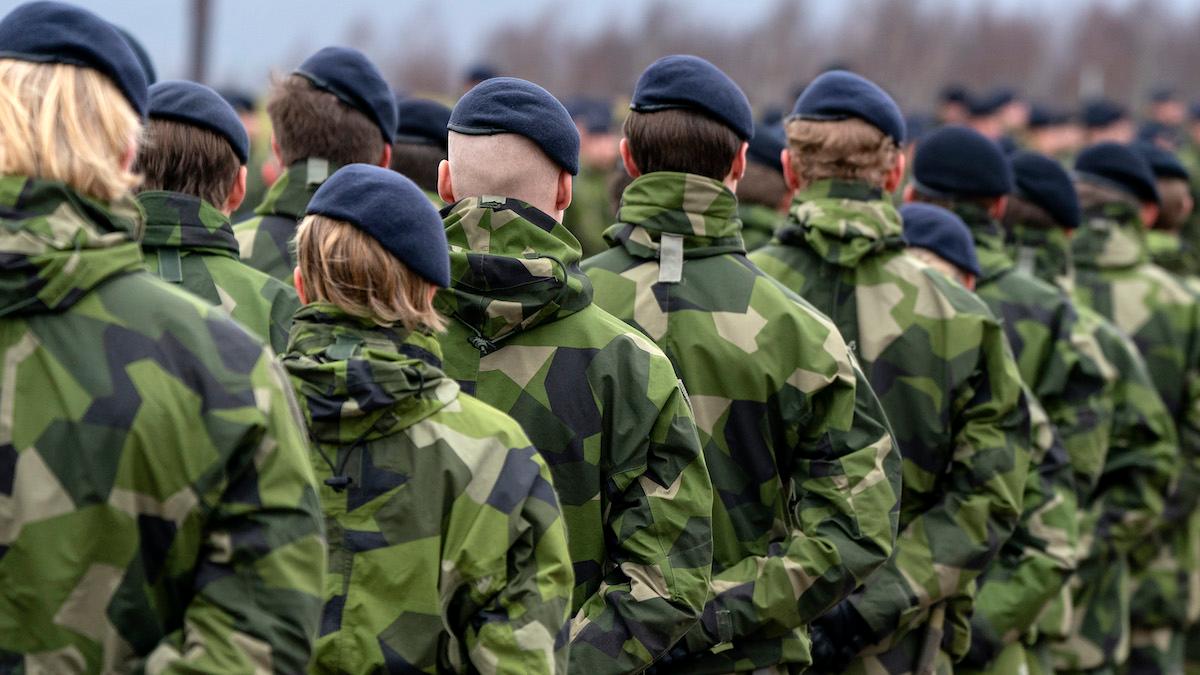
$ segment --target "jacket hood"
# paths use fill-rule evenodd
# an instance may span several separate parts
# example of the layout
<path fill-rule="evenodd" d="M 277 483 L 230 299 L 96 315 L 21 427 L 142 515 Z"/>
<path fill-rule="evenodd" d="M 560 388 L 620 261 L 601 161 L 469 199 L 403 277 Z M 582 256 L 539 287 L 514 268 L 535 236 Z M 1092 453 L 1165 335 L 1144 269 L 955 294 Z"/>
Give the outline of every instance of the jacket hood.
<path fill-rule="evenodd" d="M 229 217 L 207 202 L 197 197 L 178 193 L 162 191 L 149 191 L 138 194 L 137 200 L 144 210 L 146 219 L 142 243 L 143 248 L 150 249 L 166 247 L 224 255 L 237 258 L 239 250 L 238 243 L 233 232 Z"/>
<path fill-rule="evenodd" d="M 1003 226 L 990 215 L 985 208 L 973 203 L 956 203 L 951 210 L 964 221 L 971 233 L 982 273 L 979 280 L 982 284 L 989 281 L 1012 269 L 1015 265 L 1005 246 L 1005 232 Z"/>
<path fill-rule="evenodd" d="M 386 328 L 347 314 L 331 304 L 315 303 L 302 308 L 295 316 L 286 353 L 282 360 L 297 390 L 313 439 L 322 443 L 345 445 L 392 435 L 428 417 L 452 402 L 458 394 L 458 385 L 444 375 L 441 369 L 441 352 L 436 338 L 421 332 L 406 332 L 400 328 Z"/>
<path fill-rule="evenodd" d="M 136 241 L 142 229 L 142 213 L 131 197 L 109 204 L 83 196 L 62 183 L 15 176 L 0 177 L 0 220 L 4 225 L 0 234 L 0 316 L 31 314 L 60 311 L 71 306 L 90 291 L 112 277 L 142 270 L 144 266 L 140 248 Z"/>
<path fill-rule="evenodd" d="M 1085 211 L 1083 222 L 1072 238 L 1071 243 L 1075 264 L 1080 267 L 1088 267 L 1106 269 L 1119 269 L 1133 267 L 1147 262 L 1149 258 L 1146 242 L 1146 234 L 1136 207 L 1120 202 L 1111 202 Z"/>
<path fill-rule="evenodd" d="M 261 216 L 280 216 L 296 220 L 303 218 L 308 204 L 317 190 L 340 166 L 327 160 L 316 158 L 311 158 L 292 163 L 270 188 L 263 200 L 255 210 L 255 214 Z"/>
<path fill-rule="evenodd" d="M 865 258 L 890 250 L 898 250 L 904 247 L 900 214 L 880 189 L 864 183 L 832 180 L 816 181 L 795 195 L 786 223 L 777 233 L 780 243 L 794 245 L 805 243 L 826 261 L 845 267 L 855 267 Z"/>
<path fill-rule="evenodd" d="M 605 238 L 612 245 L 621 246 L 632 255 L 639 258 L 656 259 L 663 256 L 664 237 L 676 239 L 677 244 L 665 244 L 681 249 L 685 258 L 704 257 L 726 253 L 744 253 L 745 249 L 741 234 L 742 223 L 738 215 L 738 204 L 734 193 L 720 181 L 697 175 L 665 171 L 641 175 L 625 189 L 617 215 L 618 222 L 605 232 Z"/>
<path fill-rule="evenodd" d="M 581 255 L 579 242 L 561 223 L 526 203 L 502 197 L 485 196 L 465 199 L 442 211 L 450 247 L 451 287 L 438 292 L 437 305 L 439 311 L 460 321 L 473 331 L 472 345 L 485 354 L 495 350 L 503 340 L 539 325 L 564 318 L 587 307 L 592 299 L 592 285 L 579 266 Z"/>
<path fill-rule="evenodd" d="M 1071 294 L 1074 288 L 1074 273 L 1070 240 L 1065 230 L 1026 226 L 1018 223 L 1009 226 L 1007 245 L 1017 268 L 1058 287 Z"/>

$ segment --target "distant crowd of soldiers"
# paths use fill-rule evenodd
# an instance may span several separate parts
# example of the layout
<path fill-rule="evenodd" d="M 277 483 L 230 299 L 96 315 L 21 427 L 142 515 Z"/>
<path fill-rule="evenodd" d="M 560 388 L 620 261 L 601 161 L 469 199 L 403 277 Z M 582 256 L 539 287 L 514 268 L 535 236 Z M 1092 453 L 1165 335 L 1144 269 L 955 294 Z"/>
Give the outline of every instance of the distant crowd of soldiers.
<path fill-rule="evenodd" d="M 1174 93 L 1157 91 L 1141 131 L 1119 105 L 1095 100 L 1078 117 L 1033 107 L 1009 90 L 973 97 L 948 87 L 936 123 L 907 118 L 883 87 L 845 69 L 826 71 L 802 89 L 788 113 L 758 117 L 736 82 L 698 56 L 666 55 L 640 74 L 618 132 L 607 101 L 560 101 L 535 83 L 480 71 L 455 106 L 394 94 L 377 68 L 355 48 L 323 47 L 269 87 L 263 130 L 252 99 L 157 75 L 137 39 L 92 13 L 64 2 L 34 1 L 0 18 L 0 673 L 714 673 L 1200 673 L 1200 227 L 1193 209 L 1200 182 L 1200 146 Z"/>

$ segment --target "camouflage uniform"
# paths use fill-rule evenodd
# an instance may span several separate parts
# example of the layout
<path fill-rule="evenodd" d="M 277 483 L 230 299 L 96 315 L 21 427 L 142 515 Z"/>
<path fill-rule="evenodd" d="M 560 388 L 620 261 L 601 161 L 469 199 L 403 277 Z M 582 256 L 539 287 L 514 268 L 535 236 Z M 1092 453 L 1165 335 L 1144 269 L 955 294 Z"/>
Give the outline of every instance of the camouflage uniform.
<path fill-rule="evenodd" d="M 961 202 L 953 208 L 971 230 L 982 271 L 975 291 L 1002 321 L 1024 381 L 1047 415 L 1050 426 L 1036 433 L 1033 468 L 1040 479 L 1027 482 L 1024 520 L 995 563 L 984 576 L 972 621 L 972 649 L 968 664 L 977 669 L 1027 632 L 1048 605 L 1059 596 L 1076 564 L 1078 529 L 1077 505 L 1086 502 L 1091 489 L 1077 489 L 1075 473 L 1090 484 L 1104 463 L 1108 449 L 1112 409 L 1103 368 L 1104 357 L 1094 339 L 1080 330 L 1077 311 L 1061 289 L 1016 268 L 1005 247 L 1003 228 L 981 206 Z"/>
<path fill-rule="evenodd" d="M 610 172 L 583 165 L 573 181 L 573 195 L 571 204 L 564 213 L 563 224 L 578 240 L 582 248 L 582 257 L 587 258 L 607 249 L 603 235 L 604 231 L 613 220 L 608 191 L 608 181 Z"/>
<path fill-rule="evenodd" d="M 879 403 L 829 320 L 755 268 L 745 257 L 734 195 L 719 181 L 685 173 L 658 172 L 640 176 L 625 190 L 618 220 L 606 235 L 615 247 L 583 265 L 594 286 L 596 303 L 654 339 L 674 363 L 692 400 L 705 456 L 718 498 L 714 500 L 714 565 L 711 596 L 702 624 L 689 633 L 670 669 L 682 673 L 723 673 L 783 664 L 795 667 L 810 663 L 807 631 L 802 627 L 845 597 L 890 556 L 896 533 L 901 462 Z M 803 574 L 808 581 L 796 585 L 794 574 Z M 736 374 L 725 366 L 736 362 Z"/>
<path fill-rule="evenodd" d="M 899 536 L 894 557 L 848 599 L 880 639 L 852 667 L 850 672 L 919 673 L 962 657 L 969 646 L 971 600 L 975 583 L 1018 523 L 1030 457 L 1029 416 L 1019 372 L 998 321 L 977 297 L 922 263 L 904 254 L 900 216 L 879 189 L 860 183 L 821 180 L 796 194 L 788 221 L 775 242 L 751 255 L 751 260 L 830 316 L 857 352 L 891 422 L 904 462 Z"/>
<path fill-rule="evenodd" d="M 314 479 L 290 386 L 269 352 L 221 312 L 145 272 L 135 236 L 140 216 L 132 199 L 108 206 L 83 197 L 59 183 L 9 176 L 0 180 L 4 225 L 0 239 L 0 299 L 5 317 L 0 326 L 4 371 L 0 393 L 0 671 L 38 673 L 87 672 L 302 672 L 308 661 L 319 614 L 325 550 Z"/>
<path fill-rule="evenodd" d="M 279 354 L 286 348 L 292 317 L 299 306 L 299 299 L 292 287 L 240 262 L 238 258 L 238 245 L 227 217 L 210 204 L 196 197 L 178 193 L 153 191 L 140 193 L 137 198 L 146 213 L 145 230 L 141 241 L 150 270 L 214 305 L 220 306 L 252 333 L 269 344 Z"/>
<path fill-rule="evenodd" d="M 573 578 L 562 517 L 546 465 L 513 419 L 466 395 L 440 371 L 440 350 L 435 336 L 386 328 L 347 315 L 331 304 L 306 305 L 297 316 L 284 366 L 292 376 L 313 437 L 312 463 L 323 482 L 320 495 L 329 534 L 329 571 L 325 583 L 325 607 L 311 671 L 334 673 L 479 671 L 513 673 L 551 673 L 566 669 L 565 634 Z"/>
<path fill-rule="evenodd" d="M 592 285 L 579 269 L 580 250 L 573 236 L 553 218 L 518 200 L 487 196 L 465 199 L 444 210 L 451 253 L 452 287 L 438 294 L 438 309 L 455 320 L 441 339 L 447 371 L 466 391 L 516 417 L 549 465 L 564 513 L 576 581 L 572 602 L 570 670 L 590 674 L 638 671 L 664 655 L 697 621 L 707 598 L 712 559 L 711 519 L 713 495 L 690 407 L 669 360 L 653 343 L 592 303 Z"/>
<path fill-rule="evenodd" d="M 1192 271 L 1179 235 L 1174 233 L 1158 230 L 1150 230 L 1145 233 L 1147 249 L 1151 262 L 1176 275 L 1187 277 L 1194 276 L 1198 273 Z"/>
<path fill-rule="evenodd" d="M 308 203 L 322 183 L 340 167 L 324 159 L 311 158 L 294 163 L 286 170 L 269 190 L 264 200 L 255 210 L 256 216 L 235 225 L 233 229 L 240 248 L 241 259 L 246 264 L 292 286 L 295 261 L 293 242 L 298 221 L 304 217 Z"/>
<path fill-rule="evenodd" d="M 738 216 L 742 222 L 742 238 L 747 251 L 754 251 L 770 243 L 776 230 L 783 224 L 784 217 L 778 210 L 759 204 L 747 204 L 743 203 L 738 205 Z"/>
<path fill-rule="evenodd" d="M 1085 214 L 1085 223 L 1073 237 L 1072 245 L 1076 267 L 1077 296 L 1130 335 L 1146 361 L 1152 378 L 1176 425 L 1181 463 L 1179 485 L 1167 504 L 1166 523 L 1161 546 L 1146 546 L 1158 554 L 1141 581 L 1133 600 L 1133 651 L 1130 657 L 1130 667 L 1165 668 L 1182 661 L 1182 642 L 1175 638 L 1167 646 L 1165 635 L 1181 638 L 1181 631 L 1200 616 L 1200 565 L 1195 552 L 1200 543 L 1200 517 L 1195 506 L 1200 493 L 1200 304 L 1179 279 L 1149 261 L 1143 229 L 1135 206 L 1112 202 Z"/>
<path fill-rule="evenodd" d="M 1134 545 L 1160 525 L 1165 497 L 1177 474 L 1177 441 L 1171 416 L 1157 393 L 1136 346 L 1116 326 L 1084 304 L 1075 305 L 1079 313 L 1077 335 L 1094 341 L 1102 356 L 1100 368 L 1108 383 L 1107 396 L 1111 403 L 1109 449 L 1100 467 L 1072 457 L 1081 508 L 1080 539 L 1077 554 L 1081 563 L 1062 601 L 1052 606 L 1039 623 L 1037 652 L 1062 671 L 1114 671 L 1127 659 L 1129 646 L 1130 552 Z M 1019 268 L 1073 295 L 1074 281 L 1069 240 L 1065 232 L 1017 225 L 1008 228 L 1009 250 Z"/>

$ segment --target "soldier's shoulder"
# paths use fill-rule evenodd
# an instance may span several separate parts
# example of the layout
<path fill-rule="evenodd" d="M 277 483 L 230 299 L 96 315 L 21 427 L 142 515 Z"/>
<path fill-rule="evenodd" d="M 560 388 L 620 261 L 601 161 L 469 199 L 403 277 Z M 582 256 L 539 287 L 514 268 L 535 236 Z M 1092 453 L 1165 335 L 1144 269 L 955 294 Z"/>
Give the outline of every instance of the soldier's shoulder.
<path fill-rule="evenodd" d="M 475 438 L 492 438 L 509 448 L 526 448 L 531 444 L 524 430 L 514 418 L 480 399 L 460 391 L 453 402 L 434 414 L 432 420 L 448 425 L 461 432 Z"/>
<path fill-rule="evenodd" d="M 609 248 L 587 258 L 581 262 L 580 266 L 583 271 L 591 276 L 595 270 L 605 270 L 618 272 L 630 267 L 634 260 L 624 249 L 618 246 Z M 644 261 L 648 263 L 653 261 Z"/>
<path fill-rule="evenodd" d="M 910 255 L 901 254 L 893 256 L 884 262 L 884 270 L 901 280 L 912 285 L 918 295 L 914 311 L 928 317 L 968 319 L 975 318 L 982 321 L 997 323 L 996 317 L 987 305 L 979 296 L 926 263 Z"/>
<path fill-rule="evenodd" d="M 1183 278 L 1154 263 L 1146 263 L 1138 268 L 1139 276 L 1155 285 L 1159 301 L 1165 303 L 1173 305 L 1194 305 L 1196 301 L 1196 295 L 1187 284 Z"/>

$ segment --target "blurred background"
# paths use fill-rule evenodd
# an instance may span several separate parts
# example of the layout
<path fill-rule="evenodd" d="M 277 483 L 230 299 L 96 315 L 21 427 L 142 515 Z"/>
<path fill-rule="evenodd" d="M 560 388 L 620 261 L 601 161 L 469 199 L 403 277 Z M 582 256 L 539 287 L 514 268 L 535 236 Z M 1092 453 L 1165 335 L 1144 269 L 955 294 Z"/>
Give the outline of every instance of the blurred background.
<path fill-rule="evenodd" d="M 453 100 L 462 91 L 466 71 L 476 64 L 537 81 L 559 96 L 626 96 L 640 70 L 660 55 L 683 52 L 703 55 L 740 82 L 758 109 L 789 105 L 793 95 L 806 81 L 832 64 L 846 66 L 882 83 L 909 110 L 931 110 L 943 85 L 954 82 L 977 89 L 1008 85 L 1029 98 L 1065 106 L 1101 95 L 1132 107 L 1142 103 L 1151 88 L 1169 83 L 1186 99 L 1200 92 L 1200 0 L 840 0 L 606 0 L 587 2 L 547 0 L 76 0 L 129 30 L 144 43 L 163 78 L 188 77 L 216 86 L 262 92 L 272 72 L 288 72 L 313 50 L 332 43 L 360 47 L 379 64 L 398 91 Z M 18 2 L 2 0 L 0 10 L 7 11 Z"/>

